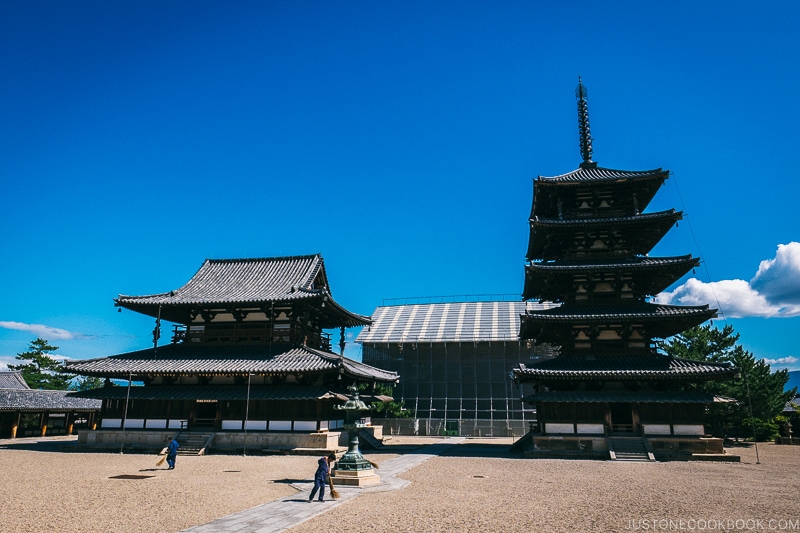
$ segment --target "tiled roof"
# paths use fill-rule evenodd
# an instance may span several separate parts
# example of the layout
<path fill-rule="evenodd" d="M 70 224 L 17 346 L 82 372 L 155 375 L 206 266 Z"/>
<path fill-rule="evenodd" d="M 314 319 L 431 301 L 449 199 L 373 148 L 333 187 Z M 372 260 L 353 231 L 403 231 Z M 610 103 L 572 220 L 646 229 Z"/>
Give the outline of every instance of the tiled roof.
<path fill-rule="evenodd" d="M 687 256 L 658 258 L 648 257 L 637 257 L 629 259 L 616 259 L 581 261 L 563 261 L 533 262 L 525 267 L 526 274 L 522 297 L 549 300 L 559 300 L 574 290 L 573 283 L 576 276 L 596 276 L 614 272 L 624 275 L 629 274 L 633 279 L 633 289 L 636 295 L 640 297 L 657 294 L 699 264 L 699 259 Z"/>
<path fill-rule="evenodd" d="M 643 223 L 649 223 L 660 220 L 675 221 L 681 219 L 683 213 L 675 211 L 675 209 L 668 210 L 650 213 L 645 213 L 633 216 L 599 218 L 549 219 L 534 217 L 531 221 L 532 226 L 544 228 L 574 228 L 591 227 L 600 225 L 604 226 L 612 224 L 616 227 L 628 225 L 639 225 Z"/>
<path fill-rule="evenodd" d="M 617 319 L 635 319 L 639 321 L 657 321 L 687 317 L 701 316 L 711 318 L 716 315 L 716 309 L 710 309 L 708 305 L 694 306 L 674 306 L 642 302 L 638 303 L 615 305 L 565 305 L 543 310 L 528 310 L 523 319 L 537 322 L 572 323 L 577 322 L 581 323 L 604 322 Z"/>
<path fill-rule="evenodd" d="M 799 410 L 800 410 L 800 396 L 797 396 L 793 399 L 786 403 L 783 412 L 787 414 L 792 414 Z"/>
<path fill-rule="evenodd" d="M 160 307 L 162 318 L 176 322 L 176 312 L 169 309 L 177 307 L 187 309 L 212 306 L 248 306 L 259 307 L 271 302 L 286 302 L 317 299 L 326 309 L 325 314 L 337 317 L 342 323 L 324 325 L 323 327 L 358 326 L 369 324 L 368 318 L 348 312 L 332 299 L 322 258 L 319 254 L 311 255 L 273 258 L 213 260 L 208 258 L 194 276 L 181 288 L 165 293 L 141 296 L 120 295 L 115 301 L 117 305 L 151 316 L 157 316 Z"/>
<path fill-rule="evenodd" d="M 30 388 L 22 376 L 21 371 L 2 371 L 0 374 L 0 389 L 28 389 Z"/>
<path fill-rule="evenodd" d="M 14 389 L 0 389 L 0 411 L 94 411 L 100 409 L 102 403 L 98 400 L 75 398 L 68 395 L 68 391 L 60 390 Z"/>
<path fill-rule="evenodd" d="M 389 372 L 330 353 L 303 346 L 275 345 L 270 353 L 270 345 L 239 345 L 192 343 L 188 342 L 161 346 L 157 350 L 149 349 L 96 359 L 67 361 L 64 366 L 69 372 L 85 375 L 125 378 L 131 373 L 142 376 L 215 375 L 245 375 L 249 372 L 258 375 L 270 375 L 277 376 L 289 374 L 325 372 L 341 370 L 346 377 L 387 382 L 396 382 L 399 376 L 394 372 Z"/>
<path fill-rule="evenodd" d="M 332 398 L 344 401 L 348 399 L 347 394 L 334 392 L 324 387 L 282 385 L 270 386 L 259 385 L 250 387 L 249 394 L 247 386 L 133 386 L 129 388 L 124 386 L 113 386 L 72 393 L 71 396 L 78 398 L 111 399 L 118 399 L 125 400 L 130 392 L 130 400 L 194 400 L 198 399 L 215 400 L 249 400 L 305 400 L 328 399 Z"/>
<path fill-rule="evenodd" d="M 567 260 L 546 262 L 533 262 L 527 267 L 534 270 L 558 272 L 563 272 L 625 269 L 630 270 L 637 270 L 658 269 L 675 265 L 682 265 L 686 264 L 695 265 L 699 263 L 699 259 L 689 255 L 670 257 L 637 257 L 626 259 L 613 259 L 588 261 L 571 261 Z"/>
<path fill-rule="evenodd" d="M 636 179 L 641 179 L 664 178 L 669 174 L 668 170 L 657 169 L 642 171 L 630 171 L 610 169 L 596 166 L 582 166 L 577 169 L 568 173 L 556 176 L 549 177 L 545 176 L 540 176 L 536 179 L 542 183 L 553 182 L 576 183 L 591 181 L 612 181 Z"/>
<path fill-rule="evenodd" d="M 530 221 L 529 243 L 526 258 L 530 261 L 542 259 L 551 260 L 566 257 L 571 253 L 577 253 L 575 246 L 576 236 L 584 235 L 594 240 L 591 234 L 607 231 L 614 236 L 618 250 L 597 250 L 596 253 L 619 253 L 624 252 L 632 256 L 648 254 L 651 250 L 676 222 L 682 218 L 682 213 L 672 210 L 630 216 L 599 218 L 575 219 L 560 219 L 533 217 Z M 582 253 L 589 253 L 588 249 Z"/>
<path fill-rule="evenodd" d="M 726 363 L 703 362 L 660 355 L 625 355 L 613 356 L 607 355 L 590 358 L 578 356 L 562 356 L 528 365 L 520 363 L 513 371 L 516 380 L 527 381 L 532 379 L 603 380 L 646 379 L 652 378 L 665 379 L 682 379 L 700 377 L 708 378 L 733 376 L 738 370 Z"/>
<path fill-rule="evenodd" d="M 370 344 L 379 343 L 445 342 L 502 340 L 517 341 L 519 337 L 520 315 L 528 309 L 548 309 L 556 304 L 542 304 L 530 302 L 486 301 L 475 302 L 420 304 L 378 307 L 372 315 L 372 325 L 362 330 L 355 342 Z"/>
<path fill-rule="evenodd" d="M 629 392 L 601 391 L 553 391 L 536 393 L 526 397 L 522 400 L 529 403 L 701 403 L 705 404 L 714 402 L 714 395 L 696 391 L 633 391 Z"/>

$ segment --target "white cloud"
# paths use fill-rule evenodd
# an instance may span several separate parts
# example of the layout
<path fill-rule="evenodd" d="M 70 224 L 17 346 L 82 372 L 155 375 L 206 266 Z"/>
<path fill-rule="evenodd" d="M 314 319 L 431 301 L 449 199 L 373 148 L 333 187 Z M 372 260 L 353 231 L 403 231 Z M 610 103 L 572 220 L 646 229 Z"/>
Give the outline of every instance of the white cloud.
<path fill-rule="evenodd" d="M 0 321 L 0 328 L 10 329 L 14 330 L 27 331 L 37 336 L 50 341 L 55 340 L 70 340 L 87 338 L 86 335 L 72 332 L 62 329 L 40 324 L 29 324 L 11 321 Z"/>
<path fill-rule="evenodd" d="M 671 292 L 663 292 L 656 297 L 656 302 L 665 304 L 688 305 L 700 305 L 707 304 L 713 307 L 719 307 L 728 318 L 754 317 L 772 317 L 780 314 L 780 308 L 770 305 L 765 297 L 756 292 L 745 280 L 726 280 L 708 283 L 692 278 Z"/>
<path fill-rule="evenodd" d="M 749 283 L 752 287 L 776 305 L 800 306 L 800 242 L 791 242 L 787 244 L 779 244 L 775 258 L 761 261 L 757 273 Z"/>
<path fill-rule="evenodd" d="M 783 357 L 775 359 L 763 358 L 764 362 L 765 362 L 771 366 L 776 365 L 793 365 L 796 363 L 800 362 L 799 358 L 792 356 L 786 356 L 788 357 Z"/>
<path fill-rule="evenodd" d="M 757 273 L 750 282 L 738 279 L 706 283 L 693 278 L 670 292 L 664 292 L 656 296 L 655 301 L 662 304 L 693 305 L 707 304 L 713 307 L 719 307 L 726 317 L 733 318 L 756 317 L 789 317 L 800 316 L 800 242 L 791 242 L 785 245 L 779 245 L 775 258 L 761 261 Z"/>

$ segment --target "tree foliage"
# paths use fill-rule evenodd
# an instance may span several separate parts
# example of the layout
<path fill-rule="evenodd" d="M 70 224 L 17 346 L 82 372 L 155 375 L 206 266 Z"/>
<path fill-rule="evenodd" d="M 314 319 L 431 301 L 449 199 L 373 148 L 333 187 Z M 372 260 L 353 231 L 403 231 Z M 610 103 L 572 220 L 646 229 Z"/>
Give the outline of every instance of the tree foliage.
<path fill-rule="evenodd" d="M 51 356 L 59 348 L 48 344 L 48 340 L 37 338 L 29 343 L 28 350 L 17 354 L 16 359 L 27 363 L 16 365 L 8 365 L 9 369 L 20 371 L 28 386 L 34 389 L 65 390 L 69 388 L 70 382 L 75 376 L 64 371 L 62 363 Z"/>
<path fill-rule="evenodd" d="M 103 387 L 105 383 L 103 379 L 95 376 L 78 376 L 72 383 L 69 388 L 70 390 L 77 391 L 82 391 L 95 389 Z"/>
<path fill-rule="evenodd" d="M 781 415 L 786 403 L 795 396 L 797 390 L 783 391 L 789 379 L 788 370 L 784 369 L 772 372 L 769 365 L 738 344 L 739 336 L 729 324 L 720 330 L 710 325 L 704 325 L 691 328 L 659 345 L 667 355 L 700 361 L 720 363 L 727 362 L 739 369 L 741 377 L 731 380 L 706 382 L 700 385 L 700 389 L 716 396 L 736 400 L 732 402 L 714 403 L 709 409 L 709 422 L 713 433 L 718 436 L 753 436 L 753 428 L 767 428 L 775 427 L 775 419 Z M 756 432 L 757 436 L 765 440 L 772 437 L 768 428 Z M 752 420 L 749 412 L 752 402 Z"/>
<path fill-rule="evenodd" d="M 380 401 L 369 404 L 372 408 L 372 415 L 378 418 L 410 418 L 414 412 L 404 407 L 404 402 L 390 401 L 387 402 Z M 381 384 L 376 384 L 373 388 L 374 394 L 378 394 L 386 396 L 393 396 L 392 386 Z M 366 389 L 366 384 L 364 388 Z"/>

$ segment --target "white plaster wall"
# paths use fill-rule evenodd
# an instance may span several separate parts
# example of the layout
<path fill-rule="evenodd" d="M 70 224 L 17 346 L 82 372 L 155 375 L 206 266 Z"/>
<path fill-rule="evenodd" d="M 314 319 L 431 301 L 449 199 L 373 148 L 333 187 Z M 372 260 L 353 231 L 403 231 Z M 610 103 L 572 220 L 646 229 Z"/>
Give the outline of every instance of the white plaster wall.
<path fill-rule="evenodd" d="M 643 424 L 643 430 L 644 434 L 653 435 L 670 435 L 670 424 Z"/>
<path fill-rule="evenodd" d="M 563 423 L 545 423 L 545 433 L 565 433 L 574 434 L 574 428 L 573 424 Z"/>
<path fill-rule="evenodd" d="M 705 434 L 704 425 L 684 425 L 674 424 L 673 427 L 675 435 L 697 435 L 701 436 Z"/>

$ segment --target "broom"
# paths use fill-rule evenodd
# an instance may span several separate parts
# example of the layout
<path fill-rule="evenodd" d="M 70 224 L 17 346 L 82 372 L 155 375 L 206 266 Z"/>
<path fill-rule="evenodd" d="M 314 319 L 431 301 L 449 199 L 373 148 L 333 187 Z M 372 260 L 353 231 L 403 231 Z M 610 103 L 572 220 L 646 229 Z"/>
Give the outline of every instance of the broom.
<path fill-rule="evenodd" d="M 333 499 L 337 499 L 339 498 L 339 494 L 337 490 L 335 489 L 333 484 L 332 477 L 329 475 L 327 478 L 329 484 L 330 490 L 330 494 Z"/>
<path fill-rule="evenodd" d="M 166 454 L 158 456 L 160 457 L 160 458 L 156 464 L 156 466 L 160 466 L 164 464 L 166 460 Z"/>

